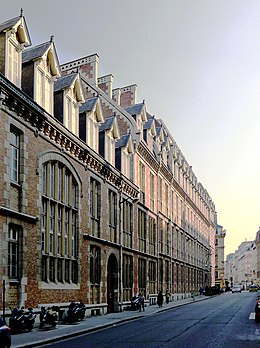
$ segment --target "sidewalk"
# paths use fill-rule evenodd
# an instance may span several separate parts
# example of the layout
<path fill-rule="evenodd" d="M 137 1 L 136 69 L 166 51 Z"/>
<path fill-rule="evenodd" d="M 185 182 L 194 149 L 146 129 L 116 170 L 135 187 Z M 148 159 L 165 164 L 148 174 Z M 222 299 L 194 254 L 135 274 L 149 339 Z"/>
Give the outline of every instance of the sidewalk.
<path fill-rule="evenodd" d="M 105 327 L 109 327 L 120 323 L 151 315 L 177 307 L 189 304 L 194 302 L 191 298 L 190 298 L 169 302 L 167 305 L 164 301 L 163 307 L 159 308 L 157 305 L 153 305 L 145 307 L 145 311 L 140 312 L 138 311 L 125 311 L 117 313 L 112 313 L 100 316 L 94 316 L 86 318 L 82 321 L 72 324 L 58 324 L 55 329 L 38 330 L 36 326 L 32 332 L 26 332 L 12 335 L 12 348 L 20 348 L 36 347 L 45 344 L 58 341 L 61 337 L 65 339 L 89 332 L 92 332 Z M 208 296 L 197 296 L 195 302 L 212 298 Z"/>

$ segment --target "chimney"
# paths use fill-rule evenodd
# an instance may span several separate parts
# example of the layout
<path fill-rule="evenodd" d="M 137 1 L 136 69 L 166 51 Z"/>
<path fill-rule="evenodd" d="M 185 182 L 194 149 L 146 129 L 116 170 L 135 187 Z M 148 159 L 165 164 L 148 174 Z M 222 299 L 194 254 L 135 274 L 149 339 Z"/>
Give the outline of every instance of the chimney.
<path fill-rule="evenodd" d="M 132 105 L 136 104 L 137 94 L 137 85 L 135 84 L 120 88 L 121 94 L 120 101 L 120 105 L 124 108 L 128 107 Z"/>
<path fill-rule="evenodd" d="M 111 98 L 112 98 L 112 88 L 113 78 L 114 78 L 112 74 L 110 74 L 105 76 L 97 78 L 98 87 Z"/>
<path fill-rule="evenodd" d="M 120 104 L 121 91 L 120 88 L 115 88 L 117 89 L 113 89 L 112 92 L 112 98 L 119 106 Z"/>
<path fill-rule="evenodd" d="M 94 54 L 89 56 L 72 61 L 61 65 L 61 70 L 63 75 L 68 74 L 72 72 L 79 72 L 81 76 L 87 80 L 91 85 L 97 86 L 98 66 L 99 61 L 99 57 L 98 54 Z"/>

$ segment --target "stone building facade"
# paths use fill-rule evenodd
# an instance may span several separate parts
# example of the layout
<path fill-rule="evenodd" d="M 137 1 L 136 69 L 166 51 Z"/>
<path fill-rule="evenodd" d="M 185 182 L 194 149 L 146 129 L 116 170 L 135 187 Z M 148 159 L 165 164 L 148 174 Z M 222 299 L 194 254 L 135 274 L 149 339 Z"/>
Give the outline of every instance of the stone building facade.
<path fill-rule="evenodd" d="M 35 307 L 52 303 L 65 306 L 72 300 L 82 299 L 87 305 L 88 313 L 104 313 L 122 310 L 137 292 L 144 293 L 147 303 L 154 304 L 159 291 L 169 289 L 174 300 L 188 296 L 193 291 L 215 282 L 214 274 L 215 224 L 214 220 L 215 206 L 209 194 L 199 181 L 163 121 L 149 114 L 145 102 L 137 103 L 137 85 L 113 89 L 113 75 L 98 77 L 99 56 L 95 54 L 60 65 L 53 40 L 32 47 L 26 21 L 22 14 L 0 25 L 0 139 L 1 145 L 0 180 L 0 283 L 6 308 L 20 305 Z"/>

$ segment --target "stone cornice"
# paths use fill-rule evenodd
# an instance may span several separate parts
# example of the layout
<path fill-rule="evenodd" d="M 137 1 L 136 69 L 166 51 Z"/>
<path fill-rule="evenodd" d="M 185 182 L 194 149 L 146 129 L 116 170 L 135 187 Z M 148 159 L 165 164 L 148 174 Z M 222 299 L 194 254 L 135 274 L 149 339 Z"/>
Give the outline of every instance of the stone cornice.
<path fill-rule="evenodd" d="M 139 142 L 137 149 L 137 151 L 148 164 L 156 173 L 159 171 L 159 164 L 158 162 L 152 154 L 142 142 Z"/>
<path fill-rule="evenodd" d="M 133 198 L 137 197 L 139 192 L 138 187 L 96 153 L 83 142 L 69 131 L 60 123 L 57 120 L 47 113 L 22 91 L 14 85 L 2 75 L 0 73 L 0 108 L 6 111 L 9 109 L 10 111 L 15 113 L 31 126 L 35 128 L 35 136 L 38 137 L 40 135 L 47 138 L 64 152 L 69 154 L 83 164 L 86 170 L 89 168 L 99 174 L 103 180 L 108 182 L 115 186 L 123 192 Z"/>

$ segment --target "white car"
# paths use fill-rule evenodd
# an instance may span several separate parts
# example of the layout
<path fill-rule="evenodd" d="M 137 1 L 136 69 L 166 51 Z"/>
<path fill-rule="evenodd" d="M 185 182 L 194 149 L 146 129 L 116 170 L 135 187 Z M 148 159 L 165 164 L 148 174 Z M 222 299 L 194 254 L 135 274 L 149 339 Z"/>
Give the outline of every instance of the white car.
<path fill-rule="evenodd" d="M 236 293 L 237 292 L 241 293 L 241 287 L 238 285 L 233 285 L 232 290 L 231 288 L 232 293 Z"/>

